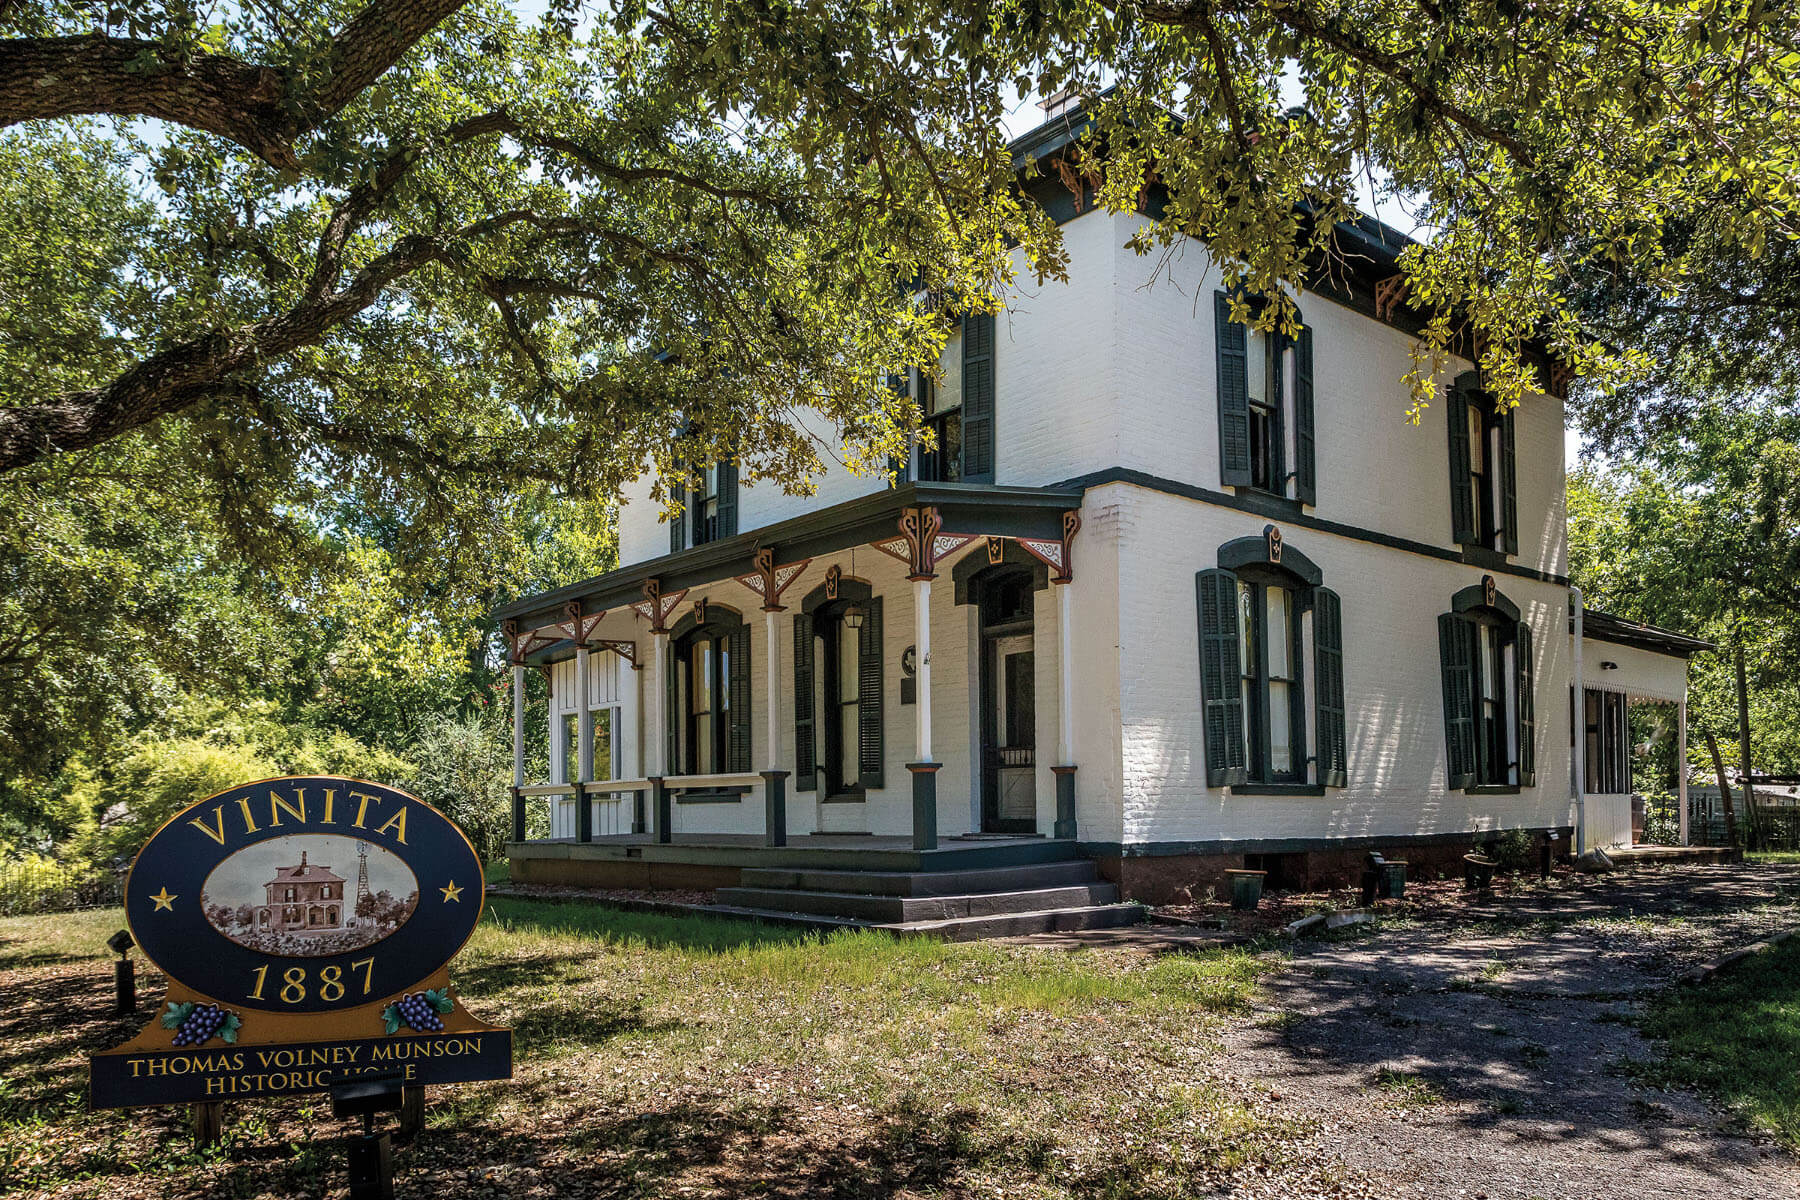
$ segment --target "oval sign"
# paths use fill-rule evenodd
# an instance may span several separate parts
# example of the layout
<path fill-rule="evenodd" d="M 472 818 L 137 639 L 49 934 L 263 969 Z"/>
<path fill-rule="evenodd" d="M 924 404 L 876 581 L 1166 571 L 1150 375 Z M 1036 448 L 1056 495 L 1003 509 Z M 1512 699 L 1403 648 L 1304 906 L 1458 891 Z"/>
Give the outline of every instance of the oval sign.
<path fill-rule="evenodd" d="M 378 1002 L 427 981 L 456 956 L 479 922 L 484 896 L 481 862 L 463 832 L 437 809 L 398 789 L 340 777 L 287 777 L 240 785 L 193 804 L 166 822 L 141 849 L 126 880 L 126 912 L 130 931 L 147 957 L 170 978 L 223 1004 L 277 1012 L 318 1014 Z"/>

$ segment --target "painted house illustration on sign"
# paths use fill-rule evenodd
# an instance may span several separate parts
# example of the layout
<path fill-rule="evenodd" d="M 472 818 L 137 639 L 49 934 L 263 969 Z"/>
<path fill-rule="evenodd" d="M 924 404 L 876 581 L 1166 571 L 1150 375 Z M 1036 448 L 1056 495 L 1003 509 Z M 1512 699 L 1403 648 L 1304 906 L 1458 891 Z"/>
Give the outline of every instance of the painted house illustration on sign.
<path fill-rule="evenodd" d="M 976 922 L 1024 903 L 1062 926 L 1136 919 L 1113 901 L 1223 888 L 1227 868 L 1265 868 L 1276 885 L 1353 878 L 1370 849 L 1410 861 L 1415 871 L 1460 868 L 1459 855 L 1508 831 L 1559 851 L 1631 838 L 1624 706 L 1666 703 L 1685 731 L 1686 659 L 1707 643 L 1585 611 L 1567 576 L 1563 369 L 1533 349 L 1543 388 L 1499 408 L 1469 358 L 1452 358 L 1417 426 L 1404 420 L 1417 330 L 1396 261 L 1409 239 L 1372 219 L 1344 223 L 1302 295 L 1298 336 L 1267 334 L 1241 319 L 1262 300 L 1229 296 L 1199 240 L 1146 259 L 1129 248 L 1163 199 L 1148 186 L 1144 212 L 1108 213 L 1066 152 L 1086 121 L 1064 113 L 1014 143 L 1022 187 L 1062 225 L 1069 280 L 1013 287 L 1001 313 L 957 316 L 938 373 L 903 380 L 932 432 L 890 480 L 827 471 L 807 498 L 741 482 L 732 463 L 695 471 L 682 512 L 666 520 L 645 476 L 628 490 L 618 524 L 619 568 L 500 608 L 515 672 L 515 880 L 599 885 L 721 887 L 720 904 L 868 919 Z M 526 671 L 549 679 L 551 779 L 525 778 Z"/>
<path fill-rule="evenodd" d="M 308 865 L 306 852 L 302 851 L 299 864 L 278 867 L 274 878 L 264 884 L 266 903 L 256 910 L 257 928 L 277 933 L 328 934 L 343 932 L 350 924 L 350 913 L 344 905 L 345 879 L 335 874 L 328 865 Z"/>

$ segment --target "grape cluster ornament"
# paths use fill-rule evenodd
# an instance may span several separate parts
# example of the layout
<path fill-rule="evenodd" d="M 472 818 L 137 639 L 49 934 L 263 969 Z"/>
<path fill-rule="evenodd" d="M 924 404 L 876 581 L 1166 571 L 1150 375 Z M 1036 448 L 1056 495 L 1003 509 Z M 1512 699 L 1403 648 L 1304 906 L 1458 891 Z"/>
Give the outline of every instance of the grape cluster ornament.
<path fill-rule="evenodd" d="M 416 1032 L 440 1032 L 443 1028 L 441 1015 L 450 1013 L 454 1006 L 445 989 L 433 989 L 406 995 L 387 1006 L 382 1015 L 386 1033 L 395 1034 L 403 1025 Z"/>
<path fill-rule="evenodd" d="M 242 1022 L 238 1015 L 213 1004 L 200 1004 L 192 1002 L 178 1003 L 171 1001 L 161 1019 L 162 1026 L 175 1031 L 173 1043 L 176 1047 L 202 1046 L 216 1036 L 226 1044 L 235 1044 Z"/>

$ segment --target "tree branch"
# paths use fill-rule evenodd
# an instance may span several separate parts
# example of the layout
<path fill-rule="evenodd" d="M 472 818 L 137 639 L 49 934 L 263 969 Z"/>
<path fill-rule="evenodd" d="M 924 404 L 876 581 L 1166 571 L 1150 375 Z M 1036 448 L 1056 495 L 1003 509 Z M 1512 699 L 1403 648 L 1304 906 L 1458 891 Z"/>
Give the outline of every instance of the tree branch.
<path fill-rule="evenodd" d="M 326 67 L 315 89 L 295 92 L 296 75 L 273 66 L 247 63 L 227 55 L 175 52 L 161 42 L 99 35 L 0 40 L 0 128 L 28 120 L 96 114 L 156 118 L 226 138 L 279 169 L 299 169 L 292 142 L 343 108 L 433 28 L 466 4 L 468 0 L 372 0 L 326 46 Z"/>

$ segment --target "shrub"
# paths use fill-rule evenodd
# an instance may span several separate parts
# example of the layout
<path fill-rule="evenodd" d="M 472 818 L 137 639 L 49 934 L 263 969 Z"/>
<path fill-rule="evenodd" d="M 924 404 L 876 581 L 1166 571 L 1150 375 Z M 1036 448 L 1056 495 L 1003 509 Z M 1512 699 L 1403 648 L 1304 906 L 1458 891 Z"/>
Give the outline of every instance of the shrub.
<path fill-rule="evenodd" d="M 461 826 L 485 861 L 499 857 L 511 831 L 510 786 L 513 778 L 509 744 L 478 715 L 461 718 L 444 716 L 431 721 L 421 729 L 411 748 L 415 766 L 408 788 Z"/>
<path fill-rule="evenodd" d="M 1536 859 L 1536 840 L 1531 832 L 1523 829 L 1510 829 L 1502 832 L 1488 847 L 1488 854 L 1496 861 L 1499 870 L 1510 873 L 1516 873 L 1532 869 Z"/>

